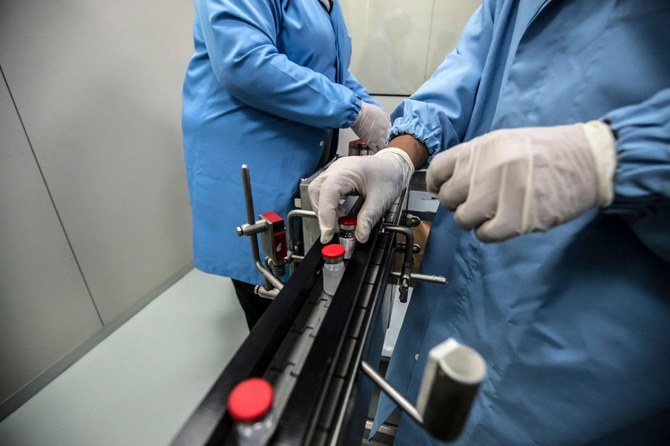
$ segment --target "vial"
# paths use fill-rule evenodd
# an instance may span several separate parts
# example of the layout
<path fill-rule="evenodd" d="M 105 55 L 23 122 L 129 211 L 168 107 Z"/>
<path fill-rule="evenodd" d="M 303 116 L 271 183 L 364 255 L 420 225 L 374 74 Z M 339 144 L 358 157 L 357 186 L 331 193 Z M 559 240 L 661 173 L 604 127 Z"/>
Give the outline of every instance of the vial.
<path fill-rule="evenodd" d="M 231 417 L 235 422 L 238 442 L 238 446 L 260 446 L 265 445 L 273 434 L 274 421 L 271 412 L 274 397 L 273 388 L 269 382 L 261 378 L 249 378 L 239 383 L 230 394 L 228 400 L 228 410 Z"/>
<path fill-rule="evenodd" d="M 323 289 L 325 293 L 332 296 L 336 291 L 345 269 L 344 260 L 345 248 L 339 244 L 330 244 L 322 248 L 322 254 L 324 261 L 324 265 L 322 270 L 323 274 Z"/>
<path fill-rule="evenodd" d="M 364 140 L 360 139 L 349 142 L 348 150 L 348 155 L 351 156 L 368 155 L 369 152 L 367 144 Z"/>
<path fill-rule="evenodd" d="M 352 257 L 356 244 L 355 233 L 354 233 L 356 226 L 356 216 L 344 216 L 339 218 L 338 222 L 339 224 L 339 242 L 345 249 L 344 260 L 348 260 Z"/>

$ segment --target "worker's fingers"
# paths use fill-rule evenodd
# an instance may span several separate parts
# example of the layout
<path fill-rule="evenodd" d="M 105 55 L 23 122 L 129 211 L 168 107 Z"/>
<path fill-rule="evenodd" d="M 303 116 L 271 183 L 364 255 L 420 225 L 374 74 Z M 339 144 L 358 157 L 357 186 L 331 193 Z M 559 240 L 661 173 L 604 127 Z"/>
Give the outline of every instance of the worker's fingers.
<path fill-rule="evenodd" d="M 319 204 L 321 187 L 326 177 L 324 173 L 313 180 L 308 187 L 308 193 L 312 208 L 317 214 L 320 230 L 321 237 L 320 238 L 322 243 L 328 243 L 332 238 L 334 234 L 334 230 L 332 222 L 332 218 L 327 210 L 321 215 Z"/>
<path fill-rule="evenodd" d="M 443 185 L 451 179 L 454 174 L 456 167 L 463 164 L 459 159 L 464 151 L 461 144 L 435 156 L 428 167 L 426 175 L 426 183 L 427 191 L 434 195 L 438 195 Z"/>
<path fill-rule="evenodd" d="M 457 200 L 464 200 L 457 205 L 454 215 L 454 219 L 459 226 L 465 230 L 475 229 L 485 222 L 494 218 L 498 207 L 500 191 L 501 171 L 497 170 L 486 170 L 480 167 L 478 161 L 481 152 L 477 150 L 471 150 L 469 158 L 468 166 L 462 169 L 456 168 L 456 172 L 450 181 L 444 184 L 440 193 L 440 197 L 449 192 L 444 190 L 450 187 L 452 183 L 467 183 L 467 187 L 462 184 L 455 185 L 455 189 L 466 189 L 464 197 L 457 197 Z M 467 171 L 468 175 L 461 175 L 459 171 L 463 172 Z M 451 197 L 455 196 L 455 192 L 451 192 Z M 451 201 L 452 205 L 456 203 Z"/>
<path fill-rule="evenodd" d="M 378 212 L 368 207 L 368 209 L 362 208 L 357 217 L 357 223 L 355 231 L 355 236 L 358 241 L 362 243 L 366 243 L 368 241 L 370 233 L 372 229 L 381 216 L 384 211 Z"/>
<path fill-rule="evenodd" d="M 531 175 L 531 168 L 528 162 L 509 163 L 501 170 L 497 203 L 494 217 L 480 225 L 475 232 L 476 237 L 484 242 L 499 242 L 536 229 L 534 224 L 535 218 L 535 207 L 533 191 L 530 186 L 529 175 Z"/>
<path fill-rule="evenodd" d="M 452 174 L 450 178 L 442 184 L 437 195 L 441 205 L 447 209 L 451 210 L 455 210 L 467 200 L 471 191 L 471 187 L 472 183 L 475 179 L 476 160 L 477 152 L 469 150 L 458 150 L 456 156 Z"/>
<path fill-rule="evenodd" d="M 312 209 L 316 212 L 318 209 L 318 205 L 320 193 L 321 186 L 326 175 L 322 174 L 318 176 L 318 177 L 311 181 L 308 187 L 308 194 L 310 201 Z"/>
<path fill-rule="evenodd" d="M 355 236 L 358 241 L 362 243 L 367 242 L 373 227 L 379 220 L 390 204 L 386 202 L 384 192 L 380 193 L 372 193 L 367 196 L 357 215 L 357 223 L 355 232 Z"/>
<path fill-rule="evenodd" d="M 318 195 L 317 214 L 321 232 L 321 242 L 325 243 L 329 242 L 338 230 L 338 219 L 342 212 L 339 205 L 340 198 L 355 191 L 355 185 L 350 182 L 348 177 L 340 172 L 333 172 L 332 174 L 326 175 L 319 187 Z"/>
<path fill-rule="evenodd" d="M 477 228 L 485 222 L 490 220 L 495 217 L 498 200 L 498 191 L 493 190 L 486 193 L 482 191 L 477 191 L 477 195 L 471 194 L 466 201 L 457 208 L 454 214 L 454 219 L 459 226 L 465 230 L 469 230 Z"/>

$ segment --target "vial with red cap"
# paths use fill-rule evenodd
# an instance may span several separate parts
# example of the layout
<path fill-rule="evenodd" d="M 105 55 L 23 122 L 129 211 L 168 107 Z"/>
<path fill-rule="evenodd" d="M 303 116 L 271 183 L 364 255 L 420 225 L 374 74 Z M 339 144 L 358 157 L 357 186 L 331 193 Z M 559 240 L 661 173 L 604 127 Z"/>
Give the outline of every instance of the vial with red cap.
<path fill-rule="evenodd" d="M 325 293 L 332 296 L 336 291 L 345 269 L 344 261 L 345 249 L 341 244 L 329 244 L 322 248 L 322 254 L 324 261 L 324 265 L 322 270 L 323 280 L 323 289 Z"/>
<path fill-rule="evenodd" d="M 351 259 L 356 245 L 355 233 L 356 225 L 356 216 L 344 216 L 339 218 L 338 222 L 339 226 L 339 243 L 345 248 L 344 261 Z"/>
<path fill-rule="evenodd" d="M 272 435 L 274 422 L 271 411 L 274 397 L 273 388 L 269 382 L 261 378 L 250 378 L 239 383 L 228 396 L 228 410 L 231 417 L 236 423 L 236 427 L 239 446 L 258 446 L 265 445 Z"/>

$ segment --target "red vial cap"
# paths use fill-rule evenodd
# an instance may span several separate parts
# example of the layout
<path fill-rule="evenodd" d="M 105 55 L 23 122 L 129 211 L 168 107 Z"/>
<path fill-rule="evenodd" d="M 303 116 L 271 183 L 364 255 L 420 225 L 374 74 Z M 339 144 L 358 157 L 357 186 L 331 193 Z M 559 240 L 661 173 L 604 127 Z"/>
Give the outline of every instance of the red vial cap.
<path fill-rule="evenodd" d="M 271 409 L 273 401 L 273 389 L 269 382 L 261 378 L 250 378 L 239 383 L 230 394 L 228 398 L 228 409 L 231 416 L 235 421 L 245 423 L 252 423 L 263 419 Z"/>
<path fill-rule="evenodd" d="M 339 226 L 340 225 L 347 226 L 351 226 L 355 227 L 357 222 L 357 217 L 355 216 L 343 216 L 338 219 Z"/>
<path fill-rule="evenodd" d="M 322 255 L 324 259 L 335 259 L 339 257 L 343 257 L 345 253 L 345 249 L 342 245 L 338 244 L 329 244 L 322 248 Z"/>

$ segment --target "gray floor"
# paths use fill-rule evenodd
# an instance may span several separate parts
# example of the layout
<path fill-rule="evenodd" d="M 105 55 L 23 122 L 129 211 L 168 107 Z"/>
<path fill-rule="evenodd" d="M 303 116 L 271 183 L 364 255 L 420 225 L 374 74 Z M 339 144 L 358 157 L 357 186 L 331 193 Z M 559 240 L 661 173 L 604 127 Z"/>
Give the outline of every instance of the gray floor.
<path fill-rule="evenodd" d="M 162 446 L 167 445 L 208 390 L 248 333 L 243 314 L 235 298 L 231 282 L 226 279 L 193 270 L 112 334 L 0 424 L 0 446 L 114 446 L 123 445 Z"/>

